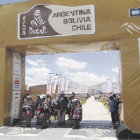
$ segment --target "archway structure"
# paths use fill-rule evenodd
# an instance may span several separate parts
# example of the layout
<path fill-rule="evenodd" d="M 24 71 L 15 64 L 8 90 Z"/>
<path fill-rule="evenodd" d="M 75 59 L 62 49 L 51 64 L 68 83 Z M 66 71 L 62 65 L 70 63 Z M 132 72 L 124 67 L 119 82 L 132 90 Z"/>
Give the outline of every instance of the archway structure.
<path fill-rule="evenodd" d="M 62 53 L 74 52 L 91 51 L 114 49 L 120 49 L 121 53 L 122 71 L 122 92 L 124 108 L 124 119 L 125 125 L 135 133 L 140 133 L 140 113 L 139 109 L 140 103 L 140 85 L 140 75 L 139 54 L 138 39 L 140 32 L 140 8 L 139 10 L 140 0 L 85 0 L 73 0 L 69 1 L 65 0 L 32 0 L 34 1 L 22 2 L 14 4 L 2 5 L 0 7 L 0 80 L 0 126 L 5 125 L 10 122 L 12 101 L 13 83 L 14 76 L 13 69 L 13 52 L 17 52 L 21 59 L 20 63 L 21 63 L 20 79 L 22 79 L 20 85 L 20 99 L 24 92 L 24 59 L 25 55 L 39 54 Z M 34 18 L 41 14 L 42 19 L 38 21 L 38 25 L 36 25 Z M 44 12 L 39 7 L 46 7 L 46 9 L 51 11 Z M 45 15 L 47 19 L 43 19 Z M 32 27 L 29 31 L 29 26 Z M 46 33 L 50 32 L 50 34 Z"/>

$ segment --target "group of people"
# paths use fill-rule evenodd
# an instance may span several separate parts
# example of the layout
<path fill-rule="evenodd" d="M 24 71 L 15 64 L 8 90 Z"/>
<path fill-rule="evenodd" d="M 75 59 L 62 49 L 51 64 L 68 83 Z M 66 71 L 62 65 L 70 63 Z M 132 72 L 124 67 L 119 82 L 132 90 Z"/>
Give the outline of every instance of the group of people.
<path fill-rule="evenodd" d="M 38 126 L 39 117 L 42 113 L 44 115 L 49 114 L 50 117 L 52 113 L 53 115 L 54 113 L 54 102 L 52 102 L 51 97 L 50 95 L 46 95 L 48 96 L 41 94 L 43 95 L 37 96 L 37 98 L 35 102 L 32 101 L 32 99 L 31 95 L 26 95 L 24 98 L 22 109 L 22 119 L 26 119 L 27 110 L 29 110 L 29 115 L 32 119 L 35 115 L 35 117 L 37 120 L 37 124 Z"/>
<path fill-rule="evenodd" d="M 119 124 L 120 122 L 119 115 L 119 111 L 118 113 L 119 109 L 119 104 L 122 103 L 116 96 L 116 94 L 112 94 L 114 95 L 110 96 L 109 101 L 110 99 L 109 103 L 111 115 L 112 123 L 114 123 Z"/>
<path fill-rule="evenodd" d="M 67 96 L 62 92 L 59 94 L 58 95 L 56 108 L 57 110 L 58 124 L 65 124 L 65 114 L 68 114 L 68 116 L 70 120 L 74 119 L 75 111 L 74 113 L 75 109 L 79 109 L 79 118 L 81 121 L 82 117 L 82 107 L 80 99 L 79 99 L 76 97 L 74 91 L 71 95 L 67 95 Z"/>
<path fill-rule="evenodd" d="M 58 122 L 58 124 L 65 124 L 65 114 L 68 114 L 70 120 L 71 118 L 71 121 L 75 114 L 75 110 L 77 107 L 80 111 L 79 115 L 79 119 L 82 120 L 82 106 L 80 101 L 75 95 L 75 93 L 73 93 L 70 95 L 69 96 L 64 94 L 64 92 L 60 92 L 57 97 L 52 98 L 52 96 L 48 95 L 43 95 L 37 96 L 37 98 L 35 103 L 34 105 L 32 99 L 31 95 L 27 95 L 24 99 L 24 100 L 22 108 L 22 112 L 26 112 L 27 105 L 30 109 L 30 113 L 32 117 L 32 119 L 35 115 L 37 120 L 37 124 L 38 126 L 39 117 L 37 117 L 41 114 L 49 114 L 49 118 L 51 115 L 55 116 L 55 120 L 57 116 Z M 119 104 L 122 103 L 116 96 L 116 94 L 113 94 L 109 99 L 109 103 L 111 115 L 112 123 L 120 123 L 119 114 Z"/>
<path fill-rule="evenodd" d="M 57 95 L 59 96 L 53 97 L 50 95 L 43 95 L 37 96 L 37 98 L 35 102 L 32 101 L 32 99 L 31 95 L 26 95 L 24 99 L 22 108 L 22 112 L 26 112 L 27 105 L 29 108 L 30 106 L 31 115 L 33 119 L 34 115 L 37 120 L 37 124 L 38 126 L 39 118 L 38 116 L 41 114 L 49 114 L 49 116 L 53 115 L 53 116 L 57 117 L 58 121 L 58 124 L 64 124 L 65 122 L 65 114 L 68 114 L 69 117 L 71 116 L 69 114 L 74 114 L 74 108 L 76 108 L 79 104 L 79 108 L 80 106 L 82 111 L 81 101 L 75 96 L 75 93 L 73 93 L 70 95 L 65 95 L 64 92 L 62 92 Z M 62 117 L 59 117 L 60 116 Z"/>

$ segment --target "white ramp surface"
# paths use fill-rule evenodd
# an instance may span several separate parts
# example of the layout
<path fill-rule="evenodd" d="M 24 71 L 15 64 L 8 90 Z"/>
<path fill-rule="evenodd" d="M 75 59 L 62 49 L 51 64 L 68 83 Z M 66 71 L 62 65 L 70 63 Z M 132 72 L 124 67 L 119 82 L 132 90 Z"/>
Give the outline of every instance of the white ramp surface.
<path fill-rule="evenodd" d="M 90 97 L 92 98 L 89 98 L 83 106 L 83 120 L 104 120 L 111 121 L 111 115 L 109 111 L 101 102 L 94 99 L 94 96 Z"/>

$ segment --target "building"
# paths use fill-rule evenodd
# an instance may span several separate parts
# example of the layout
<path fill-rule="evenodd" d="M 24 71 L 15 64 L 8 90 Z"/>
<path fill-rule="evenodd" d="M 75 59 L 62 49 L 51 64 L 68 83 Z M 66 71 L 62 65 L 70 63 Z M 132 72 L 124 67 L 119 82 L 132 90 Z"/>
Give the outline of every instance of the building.
<path fill-rule="evenodd" d="M 38 85 L 29 87 L 28 94 L 30 94 L 31 95 L 33 100 L 35 100 L 37 96 L 38 95 L 45 94 L 46 95 L 47 88 L 47 84 L 43 84 L 45 85 Z"/>

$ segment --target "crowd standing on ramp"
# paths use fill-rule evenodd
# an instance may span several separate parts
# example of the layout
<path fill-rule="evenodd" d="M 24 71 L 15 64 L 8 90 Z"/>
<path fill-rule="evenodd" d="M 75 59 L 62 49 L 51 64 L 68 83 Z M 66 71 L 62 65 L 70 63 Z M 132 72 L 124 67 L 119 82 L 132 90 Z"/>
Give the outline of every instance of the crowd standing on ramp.
<path fill-rule="evenodd" d="M 65 95 L 64 92 L 62 92 L 57 95 L 59 96 L 54 97 L 50 95 L 45 95 L 43 94 L 39 96 L 37 96 L 35 103 L 32 101 L 32 96 L 27 94 L 24 99 L 22 107 L 21 119 L 26 121 L 27 128 L 31 126 L 31 121 L 33 118 L 36 119 L 36 126 L 42 128 L 46 128 L 51 123 L 51 119 L 57 119 L 58 121 L 58 125 L 64 125 L 65 123 L 65 114 L 68 114 L 71 125 L 75 127 L 72 128 L 79 128 L 79 123 L 82 119 L 82 105 L 80 101 L 75 95 L 75 93 L 73 93 L 70 95 Z"/>

